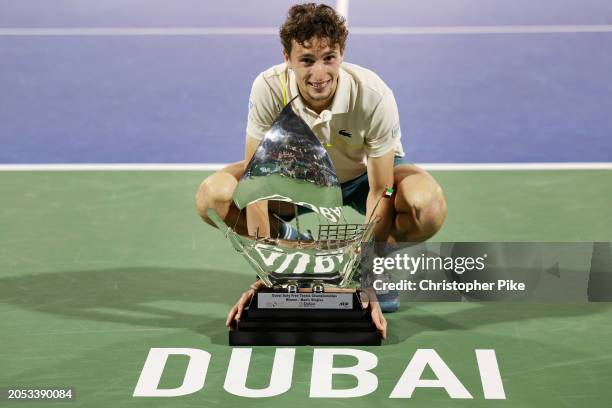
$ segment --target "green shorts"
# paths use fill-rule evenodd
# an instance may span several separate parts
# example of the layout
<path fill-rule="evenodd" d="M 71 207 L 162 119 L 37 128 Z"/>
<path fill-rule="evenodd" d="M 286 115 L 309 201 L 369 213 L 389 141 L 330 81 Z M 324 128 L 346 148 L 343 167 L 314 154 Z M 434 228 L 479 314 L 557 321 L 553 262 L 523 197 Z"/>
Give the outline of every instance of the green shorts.
<path fill-rule="evenodd" d="M 364 216 L 366 212 L 366 206 L 367 196 L 369 192 L 369 185 L 367 173 L 345 182 L 341 183 L 342 194 L 343 198 L 343 205 L 351 207 Z M 394 167 L 399 165 L 408 163 L 403 157 L 395 156 L 394 159 Z"/>
<path fill-rule="evenodd" d="M 367 174 L 367 172 L 349 181 L 341 183 L 343 205 L 351 207 L 364 216 L 366 212 L 366 206 L 367 196 L 369 192 L 369 184 Z M 400 165 L 409 163 L 402 158 L 404 157 L 394 156 L 394 167 Z M 313 211 L 308 208 L 301 206 L 298 209 L 298 214 L 305 214 Z M 291 215 L 279 217 L 285 221 L 289 221 L 294 218 L 294 214 Z"/>

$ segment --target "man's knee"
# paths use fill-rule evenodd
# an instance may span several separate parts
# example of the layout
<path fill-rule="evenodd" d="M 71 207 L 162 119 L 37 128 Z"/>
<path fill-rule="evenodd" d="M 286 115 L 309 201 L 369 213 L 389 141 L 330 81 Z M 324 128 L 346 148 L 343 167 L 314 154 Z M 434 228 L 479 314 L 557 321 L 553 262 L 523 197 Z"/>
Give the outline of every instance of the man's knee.
<path fill-rule="evenodd" d="M 209 208 L 216 210 L 223 219 L 226 216 L 232 201 L 232 196 L 237 184 L 236 178 L 227 172 L 219 171 L 206 178 L 200 185 L 196 193 L 195 199 L 196 203 L 196 209 L 199 216 L 207 223 L 214 225 L 208 217 L 206 213 Z"/>
<path fill-rule="evenodd" d="M 421 204 L 418 215 L 418 219 L 419 231 L 421 235 L 421 241 L 428 239 L 437 233 L 442 228 L 447 212 L 447 204 L 441 187 L 437 183 L 427 202 Z"/>
<path fill-rule="evenodd" d="M 443 225 L 447 211 L 447 205 L 442 189 L 433 177 L 424 171 L 420 170 L 402 178 L 398 185 L 395 203 L 396 215 L 393 231 L 396 240 L 416 242 L 424 241 L 437 233 Z"/>

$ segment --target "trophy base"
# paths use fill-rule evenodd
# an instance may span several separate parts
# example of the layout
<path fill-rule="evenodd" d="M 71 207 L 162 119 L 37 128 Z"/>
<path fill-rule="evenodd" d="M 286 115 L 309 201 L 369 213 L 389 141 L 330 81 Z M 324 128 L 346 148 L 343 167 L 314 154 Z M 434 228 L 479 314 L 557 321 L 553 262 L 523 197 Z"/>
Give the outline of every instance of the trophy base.
<path fill-rule="evenodd" d="M 259 293 L 253 297 L 249 306 L 243 311 L 240 321 L 232 325 L 229 334 L 229 346 L 274 346 L 361 345 L 376 346 L 381 344 L 381 338 L 371 319 L 369 311 L 362 309 L 360 301 L 356 293 L 344 294 L 352 297 L 352 308 L 337 309 L 279 308 L 272 308 L 259 305 Z"/>

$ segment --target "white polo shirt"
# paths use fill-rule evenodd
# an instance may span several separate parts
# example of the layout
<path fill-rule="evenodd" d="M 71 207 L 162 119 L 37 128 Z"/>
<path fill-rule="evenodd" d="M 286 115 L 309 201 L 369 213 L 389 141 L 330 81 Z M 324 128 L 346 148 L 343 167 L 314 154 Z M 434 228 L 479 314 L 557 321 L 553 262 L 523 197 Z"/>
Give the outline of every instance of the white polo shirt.
<path fill-rule="evenodd" d="M 396 156 L 404 156 L 401 141 L 401 133 L 398 110 L 392 91 L 374 72 L 354 64 L 343 63 L 340 68 L 337 88 L 331 106 L 319 114 L 306 107 L 299 96 L 293 103 L 293 109 L 308 125 L 326 148 L 334 165 L 338 178 L 342 182 L 358 177 L 366 172 L 367 157 L 380 157 L 394 148 Z M 253 84 L 250 96 L 247 129 L 247 135 L 261 141 L 283 106 L 283 86 L 280 75 L 285 75 L 287 86 L 287 102 L 299 95 L 296 79 L 292 70 L 288 70 L 284 63 L 272 67 L 258 75 Z"/>

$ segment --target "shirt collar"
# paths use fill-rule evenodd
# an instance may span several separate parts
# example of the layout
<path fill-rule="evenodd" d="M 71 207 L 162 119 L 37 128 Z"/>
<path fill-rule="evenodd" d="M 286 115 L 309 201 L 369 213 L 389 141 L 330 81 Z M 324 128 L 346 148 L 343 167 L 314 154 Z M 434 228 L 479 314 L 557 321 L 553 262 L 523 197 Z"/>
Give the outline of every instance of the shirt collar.
<path fill-rule="evenodd" d="M 331 105 L 330 109 L 333 114 L 337 114 L 346 113 L 349 111 L 350 93 L 351 88 L 350 83 L 350 77 L 346 71 L 341 67 L 340 67 L 338 83 L 334 98 Z"/>
<path fill-rule="evenodd" d="M 295 110 L 300 112 L 304 110 L 305 106 L 302 100 L 298 89 L 296 80 L 295 75 L 291 69 L 288 69 L 288 76 L 289 88 L 290 94 L 287 101 L 288 102 L 297 96 L 298 96 L 293 103 Z"/>

